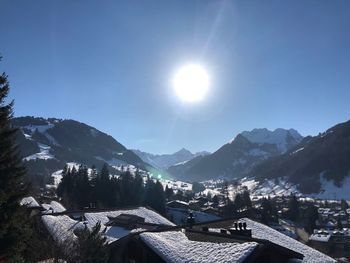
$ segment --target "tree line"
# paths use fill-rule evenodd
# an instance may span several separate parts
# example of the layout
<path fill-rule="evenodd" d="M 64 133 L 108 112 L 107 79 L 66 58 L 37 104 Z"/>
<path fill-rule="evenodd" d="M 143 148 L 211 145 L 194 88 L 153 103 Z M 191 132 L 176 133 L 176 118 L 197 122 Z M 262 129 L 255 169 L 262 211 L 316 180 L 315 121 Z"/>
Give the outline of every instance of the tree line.
<path fill-rule="evenodd" d="M 104 208 L 126 206 L 135 206 L 140 205 L 149 206 L 161 214 L 165 215 L 165 193 L 162 185 L 158 180 L 156 181 L 149 177 L 145 180 L 137 170 L 134 175 L 128 171 L 122 172 L 117 176 L 111 175 L 105 163 L 99 172 L 94 166 L 90 169 L 82 165 L 77 170 L 74 166 L 70 168 L 66 165 L 63 170 L 62 175 L 62 179 L 57 189 L 57 194 L 61 199 L 63 204 L 70 209 L 82 209 L 87 207 L 94 208 Z"/>

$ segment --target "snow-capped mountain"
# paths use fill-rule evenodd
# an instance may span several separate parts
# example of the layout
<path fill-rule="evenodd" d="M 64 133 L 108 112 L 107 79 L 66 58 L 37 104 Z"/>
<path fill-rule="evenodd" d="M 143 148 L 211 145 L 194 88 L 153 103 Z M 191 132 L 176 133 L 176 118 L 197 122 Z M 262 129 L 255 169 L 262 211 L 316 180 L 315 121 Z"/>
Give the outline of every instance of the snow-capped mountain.
<path fill-rule="evenodd" d="M 12 124 L 19 129 L 17 140 L 21 153 L 22 157 L 26 164 L 29 175 L 34 175 L 49 176 L 53 172 L 63 168 L 64 165 L 69 162 L 74 162 L 91 166 L 101 167 L 105 162 L 111 166 L 130 164 L 145 169 L 149 165 L 144 162 L 133 152 L 121 144 L 112 137 L 88 125 L 72 120 L 49 119 L 29 117 L 21 117 L 12 119 Z"/>
<path fill-rule="evenodd" d="M 196 180 L 198 181 L 220 177 L 233 178 L 238 178 L 248 174 L 255 165 L 271 157 L 279 155 L 298 144 L 303 138 L 297 131 L 293 130 L 277 129 L 273 132 L 266 129 L 255 129 L 253 130 L 240 133 L 230 142 L 224 145 L 215 152 L 209 155 L 195 158 L 183 164 L 174 165 L 168 168 L 169 173 L 176 177 L 188 180 Z"/>
<path fill-rule="evenodd" d="M 139 150 L 133 150 L 133 152 L 139 156 L 144 162 L 146 162 L 159 169 L 166 169 L 171 166 L 174 165 L 178 164 L 182 164 L 198 156 L 204 156 L 210 154 L 210 153 L 205 151 L 199 152 L 194 154 L 188 150 L 184 148 L 182 148 L 182 149 L 172 154 L 153 154 L 145 152 L 143 152 Z"/>
<path fill-rule="evenodd" d="M 343 191 L 341 185 L 349 186 L 350 176 L 350 121 L 339 124 L 318 135 L 313 137 L 309 136 L 304 138 L 301 143 L 289 149 L 285 154 L 272 158 L 261 163 L 252 170 L 251 175 L 258 179 L 275 178 L 285 178 L 290 182 L 297 185 L 300 191 L 304 193 L 321 193 L 329 192 L 336 196 L 338 192 Z"/>
<path fill-rule="evenodd" d="M 279 128 L 272 131 L 265 128 L 255 129 L 251 131 L 245 131 L 240 134 L 253 143 L 266 144 L 264 143 L 272 144 L 276 145 L 279 151 L 282 153 L 286 152 L 290 148 L 299 143 L 303 138 L 296 130 L 292 129 L 287 130 Z"/>

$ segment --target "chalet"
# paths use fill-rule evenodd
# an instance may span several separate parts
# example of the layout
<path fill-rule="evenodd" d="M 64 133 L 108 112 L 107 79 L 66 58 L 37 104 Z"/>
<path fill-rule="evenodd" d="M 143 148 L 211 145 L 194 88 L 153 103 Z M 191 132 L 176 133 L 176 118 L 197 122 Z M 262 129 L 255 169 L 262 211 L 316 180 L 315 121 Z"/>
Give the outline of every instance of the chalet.
<path fill-rule="evenodd" d="M 172 229 L 174 230 L 152 231 L 147 231 L 130 236 L 123 240 L 119 240 L 114 243 L 110 244 L 112 255 L 110 262 L 186 262 L 267 262 L 286 262 L 290 259 L 302 259 L 303 255 L 283 247 L 274 245 L 271 243 L 254 240 L 247 238 L 246 240 L 238 239 L 231 234 L 213 233 L 206 231 L 199 231 L 188 229 Z"/>
<path fill-rule="evenodd" d="M 174 201 L 170 201 L 166 203 L 166 206 L 172 208 L 178 208 L 187 209 L 189 208 L 189 204 L 186 202 L 178 200 L 172 200 Z"/>
<path fill-rule="evenodd" d="M 86 210 L 80 211 L 84 221 L 75 220 L 71 215 L 77 215 L 78 211 L 66 211 L 59 213 L 48 214 L 41 217 L 44 224 L 55 241 L 64 249 L 64 253 L 69 254 L 74 253 L 74 245 L 77 238 L 76 234 L 79 229 L 87 227 L 90 229 L 100 221 L 103 230 L 101 233 L 106 237 L 111 253 L 110 262 L 218 262 L 291 262 L 288 260 L 297 260 L 297 262 L 319 262 L 330 263 L 335 261 L 327 256 L 262 224 L 245 218 L 239 219 L 219 219 L 213 221 L 193 224 L 191 229 L 187 225 L 177 226 L 151 209 L 143 207 L 129 207 L 129 208 L 110 210 Z"/>
<path fill-rule="evenodd" d="M 313 234 L 309 238 L 309 244 L 316 249 L 334 257 L 350 257 L 350 236 L 347 228 L 339 230 L 327 230 L 321 229 L 319 230 L 315 229 Z"/>
<path fill-rule="evenodd" d="M 237 222 L 246 223 L 246 228 L 251 230 L 251 236 L 251 240 L 255 240 L 255 242 L 262 243 L 270 242 L 276 245 L 286 248 L 289 250 L 299 253 L 303 255 L 303 259 L 298 261 L 298 260 L 292 262 L 309 262 L 316 263 L 320 262 L 327 263 L 336 262 L 335 260 L 328 256 L 306 245 L 267 226 L 255 221 L 251 220 L 247 218 L 240 218 Z M 193 228 L 195 230 L 199 230 L 204 227 L 210 231 L 216 232 L 220 232 L 226 229 L 227 233 L 231 233 L 229 230 L 235 229 L 235 224 L 237 221 L 237 219 L 224 219 L 205 223 L 196 224 Z M 262 262 L 284 262 L 283 257 L 287 256 L 285 253 L 280 260 L 282 261 L 273 261 L 276 259 L 272 258 L 270 259 L 271 261 L 259 261 Z M 239 237 L 239 233 L 234 233 L 236 239 L 240 238 L 243 239 L 248 240 L 250 237 Z M 277 250 L 281 248 L 276 247 Z M 287 253 L 288 255 L 292 255 Z"/>
<path fill-rule="evenodd" d="M 205 213 L 217 215 L 219 216 L 219 210 L 218 208 L 214 208 L 214 207 L 209 206 L 205 208 L 202 208 L 201 211 Z"/>

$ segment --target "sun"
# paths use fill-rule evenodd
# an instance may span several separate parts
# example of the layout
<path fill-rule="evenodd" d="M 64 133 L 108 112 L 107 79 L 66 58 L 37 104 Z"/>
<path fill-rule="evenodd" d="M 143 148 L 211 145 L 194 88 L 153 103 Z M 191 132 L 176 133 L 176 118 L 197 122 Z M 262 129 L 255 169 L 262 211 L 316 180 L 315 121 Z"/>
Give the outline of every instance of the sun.
<path fill-rule="evenodd" d="M 189 65 L 182 66 L 177 72 L 174 77 L 173 82 L 173 86 L 176 93 L 178 97 L 182 100 L 186 102 L 196 102 L 200 101 L 204 99 L 208 91 L 209 87 L 209 76 L 205 68 L 198 64 L 187 64 Z"/>

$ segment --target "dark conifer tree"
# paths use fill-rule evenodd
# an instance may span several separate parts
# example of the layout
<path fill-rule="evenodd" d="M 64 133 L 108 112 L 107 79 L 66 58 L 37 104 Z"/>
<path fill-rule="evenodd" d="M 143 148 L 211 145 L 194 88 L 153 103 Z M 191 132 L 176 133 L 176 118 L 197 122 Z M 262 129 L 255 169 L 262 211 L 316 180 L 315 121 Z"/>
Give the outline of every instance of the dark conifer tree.
<path fill-rule="evenodd" d="M 158 181 L 157 181 L 154 187 L 154 201 L 155 201 L 152 207 L 153 208 L 158 212 L 161 214 L 165 215 L 165 203 L 166 203 L 165 199 L 165 195 L 162 184 Z"/>
<path fill-rule="evenodd" d="M 165 192 L 166 198 L 168 201 L 172 200 L 173 196 L 174 196 L 174 192 L 172 188 L 169 188 L 166 184 Z"/>
<path fill-rule="evenodd" d="M 241 210 L 243 208 L 244 204 L 244 203 L 241 193 L 237 193 L 234 200 L 234 206 L 235 206 L 237 210 Z"/>
<path fill-rule="evenodd" d="M 288 203 L 288 216 L 290 220 L 297 221 L 299 218 L 299 203 L 296 196 L 294 195 L 292 195 Z"/>
<path fill-rule="evenodd" d="M 110 183 L 110 177 L 108 168 L 107 164 L 104 164 L 102 168 L 100 173 L 98 174 L 95 187 L 96 187 L 96 194 L 97 200 L 102 207 L 108 207 L 112 206 L 113 202 L 113 198 L 111 196 L 112 190 L 112 186 Z"/>
<path fill-rule="evenodd" d="M 89 206 L 91 199 L 91 191 L 89 179 L 88 175 L 88 171 L 87 167 L 80 165 L 79 169 L 75 178 L 76 180 L 76 186 L 74 191 L 75 195 L 76 196 L 74 200 L 76 201 L 78 208 L 82 208 L 88 206 Z"/>
<path fill-rule="evenodd" d="M 316 221 L 318 218 L 318 210 L 316 206 L 312 205 L 311 205 L 307 208 L 306 212 L 306 216 L 305 221 L 306 221 L 305 226 L 305 228 L 310 234 L 313 233 L 313 232 L 316 227 Z"/>
<path fill-rule="evenodd" d="M 77 257 L 72 261 L 82 263 L 103 263 L 108 262 L 109 256 L 109 251 L 107 245 L 106 238 L 102 236 L 100 231 L 101 227 L 100 221 L 91 231 L 86 228 L 76 233 L 78 237 L 78 252 Z"/>
<path fill-rule="evenodd" d="M 23 262 L 23 253 L 26 247 L 26 243 L 30 235 L 30 229 L 27 222 L 27 218 L 25 209 L 19 205 L 20 201 L 27 194 L 27 187 L 25 183 L 25 170 L 20 159 L 17 146 L 15 144 L 15 138 L 17 130 L 12 127 L 10 122 L 13 116 L 13 101 L 6 105 L 5 100 L 9 92 L 9 83 L 7 79 L 7 75 L 3 73 L 0 77 L 0 261 L 3 259 L 8 262 Z"/>
<path fill-rule="evenodd" d="M 248 190 L 245 190 L 242 194 L 243 203 L 245 208 L 248 210 L 252 208 L 252 204 L 249 192 Z"/>

